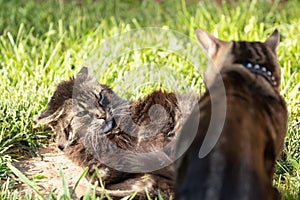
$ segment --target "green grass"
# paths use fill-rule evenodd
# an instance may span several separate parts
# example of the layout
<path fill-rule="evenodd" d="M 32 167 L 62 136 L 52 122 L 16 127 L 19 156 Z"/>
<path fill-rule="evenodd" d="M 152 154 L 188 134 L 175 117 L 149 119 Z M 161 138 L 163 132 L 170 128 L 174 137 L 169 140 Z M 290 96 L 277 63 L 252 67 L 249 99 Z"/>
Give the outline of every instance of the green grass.
<path fill-rule="evenodd" d="M 111 37 L 135 29 L 145 27 L 162 27 L 180 32 L 195 41 L 194 28 L 199 27 L 208 31 L 225 40 L 263 40 L 277 27 L 281 35 L 281 40 L 278 50 L 279 61 L 282 67 L 282 79 L 281 92 L 287 101 L 289 113 L 289 127 L 282 157 L 277 163 L 276 174 L 274 178 L 274 184 L 283 194 L 284 199 L 300 199 L 300 91 L 300 61 L 300 2 L 296 0 L 289 0 L 284 4 L 279 6 L 277 1 L 271 4 L 264 0 L 242 1 L 228 6 L 225 2 L 220 6 L 203 0 L 199 3 L 164 0 L 157 4 L 154 0 L 145 0 L 135 1 L 131 0 L 97 1 L 72 1 L 32 0 L 22 1 L 14 0 L 8 1 L 0 0 L 0 132 L 0 177 L 1 181 L 0 190 L 0 199 L 20 199 L 19 193 L 12 189 L 15 175 L 7 165 L 10 161 L 37 154 L 35 148 L 53 140 L 53 135 L 49 130 L 36 126 L 32 117 L 44 109 L 58 83 L 77 73 L 84 63 L 93 56 L 98 47 Z M 201 93 L 202 84 L 201 73 L 206 61 L 205 56 L 200 51 L 197 59 L 201 65 L 200 69 L 194 68 L 189 60 L 173 52 L 166 52 L 162 49 L 142 49 L 119 56 L 107 65 L 100 73 L 99 81 L 109 85 L 126 98 L 134 98 L 145 95 L 155 88 L 162 87 L 173 89 L 172 85 L 174 79 L 164 83 L 164 74 L 160 77 L 156 77 L 160 82 L 144 85 L 135 91 L 131 90 L 128 83 L 140 84 L 129 71 L 138 70 L 137 63 L 152 70 L 167 66 L 171 69 L 176 81 L 180 80 L 197 92 Z M 186 51 L 198 55 L 193 49 L 187 47 Z M 28 194 L 23 199 L 39 198 Z M 184 93 L 186 87 L 175 88 Z M 124 45 L 126 41 L 119 40 L 119 44 Z M 105 55 L 105 48 L 99 55 Z M 81 7 L 75 2 L 82 2 Z M 145 79 L 144 83 L 151 82 Z M 124 86 L 123 90 L 120 85 Z"/>

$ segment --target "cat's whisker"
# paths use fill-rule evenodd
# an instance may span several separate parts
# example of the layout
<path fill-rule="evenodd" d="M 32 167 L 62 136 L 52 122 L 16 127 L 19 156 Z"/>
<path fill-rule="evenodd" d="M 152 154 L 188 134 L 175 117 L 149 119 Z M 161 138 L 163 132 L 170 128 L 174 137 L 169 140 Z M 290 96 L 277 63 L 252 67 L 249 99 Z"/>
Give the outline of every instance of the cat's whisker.
<path fill-rule="evenodd" d="M 122 108 L 114 108 L 110 110 L 114 112 L 118 111 L 122 111 L 123 112 L 128 110 L 130 109 Z"/>
<path fill-rule="evenodd" d="M 130 115 L 132 113 L 128 112 L 126 113 L 115 113 L 114 116 L 123 116 Z"/>
<path fill-rule="evenodd" d="M 129 106 L 127 107 L 123 106 L 125 107 L 112 107 L 111 110 L 123 110 L 124 109 L 125 110 L 129 108 Z"/>
<path fill-rule="evenodd" d="M 130 108 L 130 105 L 126 104 L 125 105 L 117 106 L 110 109 L 114 110 L 118 110 Z"/>

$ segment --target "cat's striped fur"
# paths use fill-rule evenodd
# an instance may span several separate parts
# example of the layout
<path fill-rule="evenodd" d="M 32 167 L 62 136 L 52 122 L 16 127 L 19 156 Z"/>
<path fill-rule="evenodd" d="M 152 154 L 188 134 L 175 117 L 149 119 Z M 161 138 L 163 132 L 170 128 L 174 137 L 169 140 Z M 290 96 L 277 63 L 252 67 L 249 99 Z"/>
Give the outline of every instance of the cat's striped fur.
<path fill-rule="evenodd" d="M 166 161 L 173 152 L 170 148 L 168 153 L 158 151 L 171 142 L 179 131 L 183 123 L 184 116 L 188 115 L 191 108 L 189 105 L 190 98 L 182 98 L 174 94 L 161 91 L 155 91 L 144 98 L 131 102 L 124 100 L 119 97 L 109 88 L 105 85 L 100 85 L 93 76 L 89 73 L 87 68 L 82 68 L 75 79 L 72 78 L 59 84 L 45 111 L 44 111 L 37 117 L 37 121 L 42 124 L 52 127 L 57 135 L 57 143 L 59 148 L 73 161 L 77 164 L 83 167 L 89 167 L 88 178 L 90 179 L 96 170 L 98 170 L 105 185 L 106 190 L 105 193 L 116 199 L 138 192 L 134 199 L 147 199 L 146 194 L 146 189 L 151 198 L 157 197 L 159 189 L 161 195 L 166 199 L 173 195 L 173 181 L 174 169 L 170 164 L 159 169 L 148 172 L 139 172 L 140 167 L 159 166 L 158 159 L 162 162 Z M 166 111 L 167 116 L 160 116 L 161 112 L 151 111 L 152 106 L 160 104 Z M 139 153 L 153 152 L 159 152 L 155 154 L 155 160 L 147 156 L 141 161 L 138 157 Z M 155 122 L 160 122 L 163 126 L 156 130 L 156 125 L 152 123 L 150 112 L 154 112 Z M 105 104 L 99 100 L 99 95 L 106 98 Z M 128 168 L 134 171 L 137 167 L 136 173 L 132 172 L 128 172 Z M 123 156 L 127 158 L 122 160 Z"/>
<path fill-rule="evenodd" d="M 187 137 L 189 133 L 189 126 L 198 122 L 199 126 L 196 138 L 178 163 L 176 183 L 176 199 L 192 200 L 197 199 L 205 200 L 226 199 L 230 200 L 253 199 L 270 200 L 281 198 L 278 192 L 272 185 L 272 179 L 276 160 L 280 154 L 283 147 L 287 124 L 287 111 L 285 103 L 279 93 L 280 79 L 280 68 L 276 56 L 276 49 L 279 39 L 277 30 L 264 42 L 228 42 L 222 41 L 207 33 L 198 29 L 197 38 L 210 59 L 205 74 L 206 85 L 208 89 L 199 102 L 199 110 L 194 110 L 183 129 L 183 135 L 179 140 L 178 150 L 181 148 L 181 138 Z M 208 155 L 203 158 L 199 158 L 199 153 L 209 127 L 210 123 L 219 124 L 223 122 L 217 118 L 211 122 L 212 112 L 212 106 L 219 106 L 226 109 L 224 125 L 216 144 Z M 194 116 L 200 112 L 200 121 L 195 121 Z M 222 115 L 223 109 L 217 109 L 215 115 Z"/>

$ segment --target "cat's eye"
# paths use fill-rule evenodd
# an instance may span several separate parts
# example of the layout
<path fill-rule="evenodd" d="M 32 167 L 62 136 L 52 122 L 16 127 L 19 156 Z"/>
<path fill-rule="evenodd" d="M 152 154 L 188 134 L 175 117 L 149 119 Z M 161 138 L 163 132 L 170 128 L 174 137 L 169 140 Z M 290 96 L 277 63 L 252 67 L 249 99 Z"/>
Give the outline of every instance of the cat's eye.
<path fill-rule="evenodd" d="M 102 92 L 99 93 L 98 102 L 100 106 L 104 106 L 103 105 L 104 101 L 103 103 L 104 97 L 102 93 Z"/>
<path fill-rule="evenodd" d="M 88 114 L 90 112 L 86 111 L 80 111 L 82 112 L 78 112 L 76 115 L 76 117 L 82 117 Z"/>

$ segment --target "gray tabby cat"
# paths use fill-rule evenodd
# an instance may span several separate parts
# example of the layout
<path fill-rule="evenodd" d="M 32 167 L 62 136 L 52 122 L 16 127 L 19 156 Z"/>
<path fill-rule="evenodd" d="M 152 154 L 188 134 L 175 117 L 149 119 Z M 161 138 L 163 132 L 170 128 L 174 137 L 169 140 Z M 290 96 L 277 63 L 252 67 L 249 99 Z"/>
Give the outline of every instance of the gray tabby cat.
<path fill-rule="evenodd" d="M 118 199 L 131 194 L 137 192 L 135 199 L 147 199 L 145 190 L 153 198 L 158 195 L 158 191 L 166 199 L 173 195 L 173 181 L 174 170 L 172 165 L 173 149 L 178 133 L 186 117 L 191 109 L 190 98 L 177 96 L 173 93 L 169 93 L 161 91 L 156 91 L 142 99 L 131 102 L 121 99 L 109 88 L 105 85 L 98 84 L 95 78 L 90 75 L 87 68 L 82 68 L 76 78 L 72 78 L 59 84 L 46 109 L 37 117 L 38 123 L 51 127 L 57 134 L 56 144 L 65 154 L 77 164 L 83 167 L 89 166 L 87 178 L 91 179 L 96 169 L 98 170 L 105 185 L 106 193 L 110 196 Z"/>

